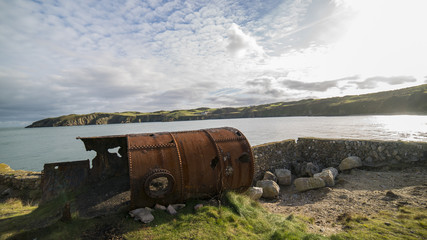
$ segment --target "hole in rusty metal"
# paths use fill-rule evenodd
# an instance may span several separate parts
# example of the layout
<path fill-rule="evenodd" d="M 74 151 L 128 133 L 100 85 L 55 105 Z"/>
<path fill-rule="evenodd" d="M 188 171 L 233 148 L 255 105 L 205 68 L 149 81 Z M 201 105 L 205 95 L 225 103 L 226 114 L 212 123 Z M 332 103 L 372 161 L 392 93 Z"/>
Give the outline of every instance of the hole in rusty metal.
<path fill-rule="evenodd" d="M 172 191 L 174 184 L 174 179 L 170 172 L 164 169 L 156 169 L 147 174 L 147 176 L 144 185 L 146 194 L 150 197 L 153 198 L 162 198 L 164 197 Z"/>
<path fill-rule="evenodd" d="M 242 153 L 238 160 L 241 162 L 248 163 L 246 162 L 250 162 L 250 157 L 248 153 L 247 152 L 243 152 L 245 153 Z"/>
<path fill-rule="evenodd" d="M 167 189 L 168 185 L 168 179 L 165 177 L 158 177 L 151 180 L 149 187 L 150 192 L 154 193 L 163 192 Z"/>
<path fill-rule="evenodd" d="M 236 135 L 240 137 L 241 136 L 242 136 L 241 132 L 237 131 L 236 130 Z"/>
<path fill-rule="evenodd" d="M 109 148 L 108 151 L 110 153 L 116 153 L 118 157 L 122 158 L 120 157 L 122 157 L 119 152 L 119 151 L 121 147 L 120 146 L 113 148 Z"/>
<path fill-rule="evenodd" d="M 211 160 L 211 164 L 210 165 L 213 170 L 217 165 L 219 160 L 217 156 Z"/>

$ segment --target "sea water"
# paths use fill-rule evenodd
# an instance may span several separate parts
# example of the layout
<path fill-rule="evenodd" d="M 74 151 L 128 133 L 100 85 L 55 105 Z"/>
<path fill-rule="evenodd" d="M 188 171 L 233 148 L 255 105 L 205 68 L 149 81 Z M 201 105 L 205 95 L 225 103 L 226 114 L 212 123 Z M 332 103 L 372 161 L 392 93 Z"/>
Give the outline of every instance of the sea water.
<path fill-rule="evenodd" d="M 195 121 L 161 122 L 79 126 L 40 128 L 0 128 L 0 161 L 9 165 L 14 169 L 40 171 L 45 163 L 93 159 L 95 155 L 94 151 L 87 152 L 82 141 L 75 138 L 79 136 L 83 137 L 116 135 L 134 133 L 144 133 L 173 131 L 194 130 L 208 128 L 225 127 L 225 126 L 237 128 L 246 136 L 252 146 L 270 142 L 288 139 L 296 139 L 300 137 L 308 137 L 342 139 L 385 140 L 394 140 L 427 142 L 427 116 L 397 115 L 393 116 L 355 116 L 333 117 L 289 117 L 228 119 Z"/>

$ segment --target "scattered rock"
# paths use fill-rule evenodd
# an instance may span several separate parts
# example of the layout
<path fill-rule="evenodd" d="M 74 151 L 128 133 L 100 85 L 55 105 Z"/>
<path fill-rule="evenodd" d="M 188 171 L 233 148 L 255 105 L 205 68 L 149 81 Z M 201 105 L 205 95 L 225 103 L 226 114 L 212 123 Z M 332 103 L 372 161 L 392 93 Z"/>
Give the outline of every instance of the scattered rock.
<path fill-rule="evenodd" d="M 266 171 L 264 175 L 263 180 L 271 180 L 275 182 L 277 182 L 277 178 L 272 172 L 268 171 Z"/>
<path fill-rule="evenodd" d="M 168 213 L 172 215 L 178 214 L 177 213 L 177 212 L 172 205 L 169 205 L 167 208 Z"/>
<path fill-rule="evenodd" d="M 196 211 L 204 206 L 204 205 L 200 203 L 201 204 L 198 204 L 194 206 L 194 210 Z"/>
<path fill-rule="evenodd" d="M 148 223 L 154 220 L 154 216 L 151 213 L 152 209 L 148 208 L 140 208 L 133 210 L 129 212 L 129 214 L 131 217 L 135 217 L 133 218 L 138 221 L 138 220 L 144 223 Z"/>
<path fill-rule="evenodd" d="M 165 211 L 167 208 L 165 206 L 158 204 L 156 204 L 154 208 L 154 209 L 159 210 Z"/>
<path fill-rule="evenodd" d="M 335 168 L 333 167 L 329 167 L 324 169 L 321 171 L 330 170 L 332 172 L 334 179 L 338 176 L 338 170 Z"/>
<path fill-rule="evenodd" d="M 263 194 L 263 189 L 260 187 L 250 187 L 246 192 L 245 194 L 249 196 L 252 200 L 258 200 Z"/>
<path fill-rule="evenodd" d="M 1 195 L 3 196 L 7 196 L 11 195 L 12 191 L 12 189 L 11 188 L 7 188 L 7 189 L 3 191 Z"/>
<path fill-rule="evenodd" d="M 305 167 L 305 169 L 304 173 L 309 176 L 311 177 L 316 173 L 320 172 L 320 167 L 318 165 L 311 162 L 308 162 Z"/>
<path fill-rule="evenodd" d="M 312 177 L 318 177 L 324 180 L 325 184 L 330 187 L 335 185 L 334 178 L 334 176 L 331 170 L 327 169 L 326 169 L 321 172 L 322 173 L 317 173 Z"/>
<path fill-rule="evenodd" d="M 356 156 L 352 156 L 348 157 L 343 160 L 342 161 L 339 166 L 339 170 L 342 171 L 351 169 L 355 168 L 360 167 L 362 166 L 362 162 L 360 158 Z"/>
<path fill-rule="evenodd" d="M 299 178 L 295 179 L 294 183 L 297 191 L 302 192 L 302 191 L 306 191 L 311 189 L 315 189 L 323 187 L 325 187 L 325 183 L 323 179 L 317 177 L 313 177 L 311 178 Z"/>
<path fill-rule="evenodd" d="M 261 187 L 263 191 L 262 197 L 267 198 L 275 198 L 279 195 L 280 189 L 279 185 L 274 181 L 270 180 L 259 180 L 261 181 L 257 181 L 256 185 L 257 187 Z"/>
<path fill-rule="evenodd" d="M 187 205 L 183 204 L 172 204 L 172 207 L 177 211 L 185 207 Z"/>
<path fill-rule="evenodd" d="M 396 194 L 391 191 L 387 191 L 385 197 L 382 199 L 386 201 L 391 201 L 395 200 L 399 198 L 399 195 Z"/>
<path fill-rule="evenodd" d="M 345 194 L 344 194 L 337 196 L 341 199 L 343 199 L 348 200 L 349 198 L 349 196 Z"/>
<path fill-rule="evenodd" d="M 209 200 L 208 204 L 211 206 L 218 207 L 220 203 L 219 202 L 217 199 L 213 199 Z"/>
<path fill-rule="evenodd" d="M 281 185 L 290 185 L 291 183 L 292 176 L 291 175 L 291 171 L 287 169 L 277 169 L 275 170 L 275 174 L 277 177 L 278 183 Z"/>

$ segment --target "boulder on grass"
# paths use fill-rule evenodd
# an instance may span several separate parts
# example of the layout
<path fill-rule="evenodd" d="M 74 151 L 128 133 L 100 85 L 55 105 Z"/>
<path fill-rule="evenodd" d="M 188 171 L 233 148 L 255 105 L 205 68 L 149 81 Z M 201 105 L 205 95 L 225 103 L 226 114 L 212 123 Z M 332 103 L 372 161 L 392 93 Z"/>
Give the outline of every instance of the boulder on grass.
<path fill-rule="evenodd" d="M 313 177 L 309 178 L 299 178 L 295 179 L 294 183 L 296 188 L 296 190 L 300 192 L 318 188 L 325 187 L 325 183 L 323 179 L 316 177 Z"/>
<path fill-rule="evenodd" d="M 356 156 L 352 156 L 348 157 L 343 160 L 342 161 L 339 166 L 339 170 L 342 171 L 351 169 L 355 168 L 360 167 L 362 166 L 362 162 L 360 158 Z"/>
<path fill-rule="evenodd" d="M 247 195 L 253 200 L 258 200 L 263 194 L 263 189 L 260 187 L 251 187 L 244 193 Z"/>
<path fill-rule="evenodd" d="M 277 178 L 279 184 L 282 185 L 290 185 L 291 183 L 292 176 L 291 175 L 291 171 L 287 169 L 276 169 L 275 172 L 275 174 Z"/>
<path fill-rule="evenodd" d="M 139 208 L 131 211 L 129 213 L 132 218 L 133 216 L 135 220 L 139 220 L 144 223 L 148 223 L 154 220 L 154 216 L 151 213 L 152 210 L 149 208 Z"/>
<path fill-rule="evenodd" d="M 256 186 L 262 188 L 263 192 L 262 197 L 267 198 L 275 198 L 279 195 L 280 189 L 279 185 L 274 181 L 270 180 L 259 180 L 261 181 L 257 181 Z"/>

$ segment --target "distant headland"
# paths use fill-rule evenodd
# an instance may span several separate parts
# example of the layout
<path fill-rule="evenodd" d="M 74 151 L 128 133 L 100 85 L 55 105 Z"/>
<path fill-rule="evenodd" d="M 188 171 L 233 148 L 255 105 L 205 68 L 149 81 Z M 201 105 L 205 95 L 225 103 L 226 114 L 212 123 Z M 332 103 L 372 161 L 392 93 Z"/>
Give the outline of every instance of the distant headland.
<path fill-rule="evenodd" d="M 427 83 L 423 85 L 396 90 L 360 95 L 353 95 L 349 96 L 320 99 L 307 99 L 298 101 L 286 102 L 280 102 L 255 106 L 242 107 L 210 108 L 205 107 L 187 110 L 159 111 L 149 113 L 133 112 L 109 113 L 94 113 L 79 115 L 74 114 L 51 118 L 42 119 L 31 124 L 26 128 L 89 125 L 127 123 L 179 121 L 194 120 L 217 119 L 244 118 L 271 117 L 296 116 L 337 116 L 360 115 L 403 114 L 412 114 L 427 115 Z"/>

